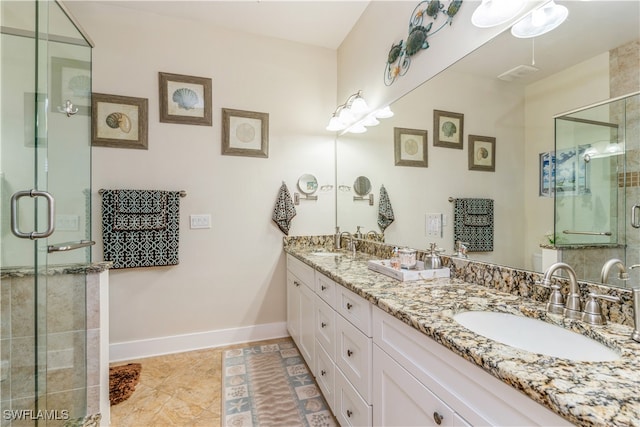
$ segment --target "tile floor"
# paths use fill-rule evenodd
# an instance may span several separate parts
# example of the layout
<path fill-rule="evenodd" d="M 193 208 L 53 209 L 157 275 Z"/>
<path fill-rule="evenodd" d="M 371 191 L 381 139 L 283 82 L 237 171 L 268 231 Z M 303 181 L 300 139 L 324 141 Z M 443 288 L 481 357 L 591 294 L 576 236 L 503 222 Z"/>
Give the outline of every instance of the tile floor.
<path fill-rule="evenodd" d="M 221 425 L 221 380 L 222 352 L 228 349 L 247 346 L 245 343 L 236 345 L 147 358 L 113 363 L 115 365 L 137 362 L 142 364 L 141 376 L 135 391 L 129 399 L 111 407 L 111 427 L 162 427 L 167 426 L 216 427 Z M 286 341 L 289 337 L 275 340 L 256 342 L 256 345 Z"/>

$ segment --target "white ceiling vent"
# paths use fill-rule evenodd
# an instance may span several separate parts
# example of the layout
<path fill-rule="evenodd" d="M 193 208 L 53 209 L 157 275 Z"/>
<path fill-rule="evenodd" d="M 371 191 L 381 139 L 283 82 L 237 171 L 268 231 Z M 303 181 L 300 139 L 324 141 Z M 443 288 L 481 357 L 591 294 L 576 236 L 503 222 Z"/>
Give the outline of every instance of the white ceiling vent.
<path fill-rule="evenodd" d="M 498 78 L 499 79 L 510 82 L 523 77 L 527 75 L 538 71 L 539 69 L 533 66 L 525 65 L 519 65 L 499 75 Z"/>

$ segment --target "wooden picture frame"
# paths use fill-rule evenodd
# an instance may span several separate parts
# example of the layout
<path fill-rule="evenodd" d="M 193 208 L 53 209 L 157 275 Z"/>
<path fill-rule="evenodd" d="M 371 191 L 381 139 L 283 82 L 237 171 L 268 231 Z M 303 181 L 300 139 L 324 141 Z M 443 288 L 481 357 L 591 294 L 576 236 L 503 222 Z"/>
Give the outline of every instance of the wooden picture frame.
<path fill-rule="evenodd" d="M 495 172 L 495 149 L 496 139 L 492 137 L 473 135 L 468 135 L 468 150 L 469 170 L 486 171 Z"/>
<path fill-rule="evenodd" d="M 160 114 L 160 122 L 168 123 L 185 124 L 212 126 L 212 78 L 199 77 L 159 72 Z"/>
<path fill-rule="evenodd" d="M 264 113 L 222 108 L 222 155 L 229 155 L 268 158 L 269 132 L 269 113 Z"/>
<path fill-rule="evenodd" d="M 464 115 L 460 113 L 450 112 L 438 110 L 434 110 L 433 121 L 434 119 L 434 146 L 458 149 L 463 149 L 464 121 Z"/>
<path fill-rule="evenodd" d="M 78 109 L 76 113 L 89 116 L 89 110 L 91 106 L 91 64 L 89 62 L 66 58 L 51 57 L 51 111 L 54 112 L 66 113 L 58 108 L 64 108 L 67 99 Z"/>
<path fill-rule="evenodd" d="M 428 167 L 428 154 L 427 131 L 423 130 L 394 127 L 394 141 L 395 163 L 396 166 Z"/>
<path fill-rule="evenodd" d="M 93 93 L 92 100 L 92 146 L 100 146 L 118 148 L 148 149 L 148 99 L 116 95 Z"/>

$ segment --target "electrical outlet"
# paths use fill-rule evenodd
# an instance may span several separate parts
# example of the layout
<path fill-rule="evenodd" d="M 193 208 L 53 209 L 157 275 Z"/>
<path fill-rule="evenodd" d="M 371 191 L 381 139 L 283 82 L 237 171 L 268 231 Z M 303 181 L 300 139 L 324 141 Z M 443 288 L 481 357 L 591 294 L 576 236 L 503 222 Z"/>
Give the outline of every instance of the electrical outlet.
<path fill-rule="evenodd" d="M 194 214 L 190 216 L 190 229 L 206 229 L 211 228 L 211 214 Z"/>

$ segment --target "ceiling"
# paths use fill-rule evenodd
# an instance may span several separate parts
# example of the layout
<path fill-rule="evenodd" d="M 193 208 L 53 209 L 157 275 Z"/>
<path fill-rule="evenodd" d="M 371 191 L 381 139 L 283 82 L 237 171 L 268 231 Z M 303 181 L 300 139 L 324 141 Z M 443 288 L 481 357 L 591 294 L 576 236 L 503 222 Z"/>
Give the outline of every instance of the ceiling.
<path fill-rule="evenodd" d="M 519 39 L 512 36 L 509 31 L 505 31 L 490 42 L 461 60 L 456 66 L 458 70 L 488 77 L 495 77 L 520 65 L 531 66 L 533 61 L 538 71 L 517 78 L 514 82 L 522 84 L 529 84 L 562 70 L 627 43 L 640 37 L 640 0 L 612 0 L 595 2 L 583 1 L 567 1 L 557 0 L 556 3 L 566 6 L 569 10 L 568 18 L 562 25 L 550 32 L 532 39 Z"/>
<path fill-rule="evenodd" d="M 231 1 L 211 0 L 182 0 L 166 1 L 150 0 L 128 1 L 113 1 L 91 0 L 102 3 L 201 22 L 233 30 L 298 42 L 315 46 L 337 49 L 349 33 L 369 3 L 369 0 L 300 0 L 296 1 L 268 0 L 235 0 Z"/>

